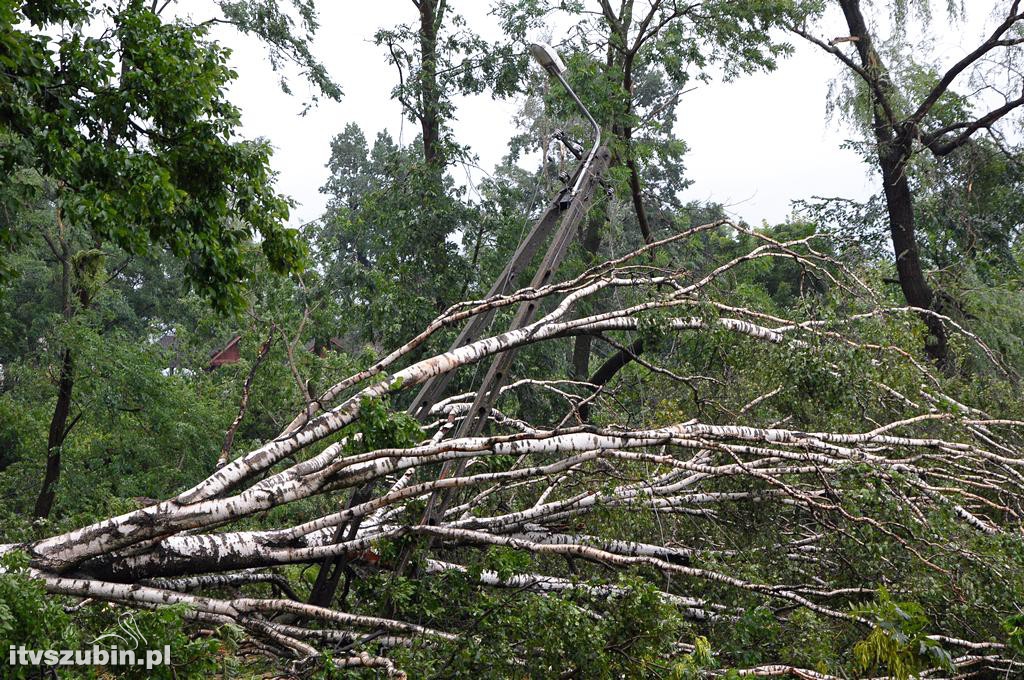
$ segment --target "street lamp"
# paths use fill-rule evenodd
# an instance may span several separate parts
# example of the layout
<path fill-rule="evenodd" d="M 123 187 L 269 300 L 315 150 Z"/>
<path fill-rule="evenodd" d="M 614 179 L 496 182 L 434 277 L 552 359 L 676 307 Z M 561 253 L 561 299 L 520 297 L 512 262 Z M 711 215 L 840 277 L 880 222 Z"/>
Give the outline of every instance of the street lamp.
<path fill-rule="evenodd" d="M 600 143 L 601 131 L 599 125 L 564 78 L 565 66 L 554 49 L 545 43 L 530 44 L 529 51 L 536 60 L 548 73 L 556 78 L 569 94 L 583 113 L 593 126 L 595 136 L 593 144 L 569 196 L 575 196 L 579 189 L 590 165 L 595 156 Z"/>

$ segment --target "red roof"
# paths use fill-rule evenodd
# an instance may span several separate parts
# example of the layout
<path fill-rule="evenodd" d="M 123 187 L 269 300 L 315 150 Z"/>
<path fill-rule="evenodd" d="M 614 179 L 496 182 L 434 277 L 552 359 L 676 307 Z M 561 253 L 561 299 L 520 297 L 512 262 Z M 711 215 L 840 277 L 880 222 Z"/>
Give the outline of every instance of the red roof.
<path fill-rule="evenodd" d="M 240 359 L 240 342 L 241 336 L 235 336 L 224 348 L 213 354 L 208 364 L 208 368 L 213 368 L 227 364 L 237 363 Z"/>

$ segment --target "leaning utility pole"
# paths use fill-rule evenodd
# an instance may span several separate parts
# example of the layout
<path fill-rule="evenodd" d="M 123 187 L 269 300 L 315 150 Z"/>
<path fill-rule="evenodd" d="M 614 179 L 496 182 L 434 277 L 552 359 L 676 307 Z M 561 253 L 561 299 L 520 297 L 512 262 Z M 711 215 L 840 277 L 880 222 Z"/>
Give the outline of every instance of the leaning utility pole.
<path fill-rule="evenodd" d="M 600 146 L 601 128 L 564 78 L 565 66 L 553 49 L 546 45 L 531 45 L 530 50 L 541 66 L 560 82 L 593 126 L 594 139 L 591 147 L 569 182 L 549 204 L 520 244 L 489 292 L 488 297 L 519 289 L 519 278 L 557 224 L 558 228 L 550 242 L 542 260 L 530 283 L 532 290 L 549 284 L 567 252 L 574 235 L 590 208 L 598 186 L 608 168 L 610 157 L 608 150 Z M 476 436 L 482 432 L 494 404 L 507 378 L 516 351 L 512 349 L 496 355 L 457 433 L 458 437 Z M 442 397 L 451 379 L 451 372 L 432 377 L 424 384 L 409 410 L 410 414 L 422 421 L 426 421 L 432 408 Z M 489 325 L 495 313 L 493 309 L 473 317 L 466 325 L 453 344 L 451 350 L 478 340 Z M 446 511 L 451 493 L 435 493 L 430 497 L 422 522 L 432 525 Z M 536 314 L 538 301 L 527 301 L 520 304 L 508 330 L 515 330 L 531 324 Z M 446 463 L 442 468 L 440 478 L 445 478 L 463 473 L 466 464 L 464 460 L 457 463 Z"/>

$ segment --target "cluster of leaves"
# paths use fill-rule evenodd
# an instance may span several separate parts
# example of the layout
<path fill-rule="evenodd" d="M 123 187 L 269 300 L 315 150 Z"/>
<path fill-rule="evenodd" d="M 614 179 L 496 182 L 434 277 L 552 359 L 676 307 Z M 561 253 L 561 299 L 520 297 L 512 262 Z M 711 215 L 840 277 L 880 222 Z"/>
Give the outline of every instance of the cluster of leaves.
<path fill-rule="evenodd" d="M 470 633 L 454 642 L 390 652 L 403 669 L 417 677 L 468 678 L 556 677 L 570 667 L 587 678 L 650 677 L 687 677 L 664 661 L 677 641 L 686 634 L 686 626 L 674 608 L 664 603 L 650 583 L 640 577 L 624 575 L 613 583 L 622 589 L 611 598 L 596 598 L 584 594 L 540 595 L 512 590 L 504 593 L 484 590 L 475 585 L 474 574 L 485 568 L 495 570 L 502 579 L 531 568 L 531 559 L 520 553 L 490 550 L 463 575 L 450 573 L 440 577 L 393 582 L 394 577 L 377 578 L 359 586 L 359 593 L 365 596 L 386 586 L 402 617 L 423 615 L 467 625 Z"/>
<path fill-rule="evenodd" d="M 237 310 L 243 306 L 241 282 L 246 279 L 245 245 L 257 238 L 271 268 L 282 273 L 302 268 L 305 248 L 295 231 L 285 228 L 289 202 L 274 191 L 268 143 L 237 140 L 240 111 L 225 98 L 225 88 L 235 75 L 227 65 L 228 50 L 207 38 L 207 26 L 165 20 L 140 0 L 124 3 L 67 2 L 30 2 L 19 8 L 6 2 L 0 10 L 0 139 L 0 193 L 31 200 L 40 198 L 38 177 L 43 177 L 64 220 L 87 230 L 99 242 L 110 242 L 132 254 L 146 254 L 163 247 L 183 261 L 186 278 L 220 310 Z M 0 241 L 13 242 L 7 223 Z"/>
<path fill-rule="evenodd" d="M 885 670 L 898 680 L 907 680 L 930 668 L 941 668 L 952 671 L 952 659 L 939 643 L 927 637 L 928 619 L 920 605 L 913 602 L 898 602 L 893 600 L 885 587 L 880 587 L 876 601 L 853 609 L 855 615 L 868 617 L 875 625 L 869 636 L 855 645 L 854 654 L 862 671 Z"/>
<path fill-rule="evenodd" d="M 387 133 L 379 133 L 371 148 L 359 126 L 350 123 L 333 141 L 328 168 L 331 174 L 322 191 L 329 196 L 328 211 L 313 231 L 314 259 L 325 274 L 325 284 L 338 295 L 346 294 L 353 308 L 340 321 L 344 328 L 380 348 L 391 347 L 407 340 L 411 329 L 422 327 L 465 292 L 473 267 L 455 245 L 477 212 L 460 202 L 464 189 L 456 188 L 450 177 L 439 181 L 434 168 L 419 157 L 414 147 L 399 148 Z"/>

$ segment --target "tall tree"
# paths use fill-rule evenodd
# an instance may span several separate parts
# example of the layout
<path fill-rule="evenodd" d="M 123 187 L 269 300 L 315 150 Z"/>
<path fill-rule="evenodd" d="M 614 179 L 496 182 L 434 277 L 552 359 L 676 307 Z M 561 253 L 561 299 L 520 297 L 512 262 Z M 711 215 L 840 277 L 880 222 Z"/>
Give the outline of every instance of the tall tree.
<path fill-rule="evenodd" d="M 618 197 L 630 204 L 629 230 L 648 244 L 676 225 L 683 207 L 679 195 L 689 184 L 682 161 L 686 145 L 674 132 L 681 95 L 692 82 L 711 81 L 716 67 L 727 78 L 775 67 L 777 59 L 789 52 L 790 46 L 771 39 L 771 28 L 803 17 L 808 10 L 800 2 L 751 2 L 720 1 L 684 3 L 667 0 L 596 0 L 572 4 L 539 0 L 531 2 L 501 2 L 498 8 L 505 30 L 516 40 L 525 43 L 529 34 L 543 30 L 553 14 L 571 17 L 578 24 L 561 47 L 567 57 L 569 81 L 601 125 L 605 142 L 613 153 L 609 171 Z M 581 230 L 580 241 L 587 266 L 597 263 L 615 202 L 600 202 L 601 215 L 595 212 Z M 576 338 L 572 361 L 577 378 L 588 375 L 592 337 L 584 335 Z M 550 99 L 560 119 L 579 119 L 576 105 L 559 88 L 552 88 Z"/>
<path fill-rule="evenodd" d="M 912 158 L 922 151 L 941 158 L 959 151 L 977 132 L 988 130 L 1024 105 L 1024 78 L 1015 65 L 1022 55 L 1024 16 L 1020 0 L 998 3 L 998 23 L 982 41 L 944 71 L 925 69 L 903 61 L 896 69 L 886 60 L 877 29 L 868 24 L 860 0 L 837 0 L 849 34 L 827 41 L 811 34 L 802 24 L 791 25 L 793 31 L 837 58 L 861 84 L 860 92 L 867 103 L 869 136 L 874 148 L 874 163 L 881 175 L 896 268 L 902 293 L 908 304 L 922 310 L 921 318 L 930 333 L 925 345 L 926 354 L 946 370 L 953 370 L 946 327 L 932 312 L 944 312 L 942 301 L 924 272 L 915 215 L 915 198 L 911 182 Z M 903 2 L 890 3 L 898 34 L 906 32 L 912 15 Z M 954 92 L 953 85 L 971 80 L 984 86 L 965 96 Z M 1006 95 L 991 103 L 985 97 L 989 84 Z"/>
<path fill-rule="evenodd" d="M 332 141 L 332 153 L 328 165 L 330 175 L 322 190 L 329 197 L 326 213 L 313 229 L 315 257 L 325 273 L 331 296 L 347 295 L 358 312 L 339 320 L 340 328 L 356 333 L 361 340 L 378 347 L 401 340 L 410 328 L 436 315 L 455 300 L 467 277 L 458 242 L 475 211 L 463 201 L 464 190 L 422 160 L 417 146 L 399 147 L 387 133 L 379 133 L 371 146 L 358 126 L 350 125 Z"/>
<path fill-rule="evenodd" d="M 375 34 L 375 42 L 387 49 L 389 62 L 397 69 L 399 82 L 393 90 L 393 97 L 400 102 L 406 115 L 420 126 L 422 157 L 438 174 L 451 162 L 465 157 L 467 150 L 457 143 L 451 135 L 450 123 L 454 114 L 454 96 L 478 94 L 488 90 L 495 96 L 506 96 L 518 91 L 526 65 L 526 53 L 517 51 L 507 42 L 488 42 L 468 26 L 465 18 L 454 10 L 449 0 L 411 0 L 417 14 L 416 24 L 404 23 L 390 29 L 382 29 Z"/>
<path fill-rule="evenodd" d="M 221 311 L 240 310 L 248 271 L 243 252 L 256 238 L 271 268 L 280 273 L 300 270 L 305 249 L 296 231 L 286 229 L 289 202 L 274 191 L 268 143 L 237 140 L 240 112 L 225 98 L 224 87 L 236 75 L 227 66 L 228 50 L 207 38 L 207 25 L 167 19 L 160 14 L 170 3 L 145 2 L 101 3 L 72 0 L 60 3 L 29 2 L 18 8 L 6 2 L 0 9 L 0 107 L 0 192 L 30 204 L 41 199 L 42 186 L 50 187 L 53 221 L 59 226 L 49 244 L 61 266 L 62 309 L 65 321 L 90 303 L 88 276 L 95 277 L 96 251 L 109 243 L 133 255 L 167 249 L 184 263 L 185 279 Z M 47 468 L 34 512 L 45 518 L 52 508 L 74 385 L 74 357 L 67 347 L 62 357 L 56 405 L 49 430 Z M 67 233 L 73 227 L 86 235 L 81 250 L 73 251 Z M 0 240 L 13 245 L 12 223 L 6 222 Z M 243 27 L 259 32 L 260 26 L 250 21 Z M 236 10 L 246 3 L 226 3 Z"/>
<path fill-rule="evenodd" d="M 332 141 L 331 177 L 322 189 L 330 197 L 328 209 L 317 229 L 317 251 L 333 283 L 350 292 L 367 314 L 345 320 L 350 329 L 358 329 L 364 339 L 377 345 L 389 344 L 447 307 L 474 277 L 461 256 L 468 239 L 465 229 L 474 210 L 447 171 L 453 164 L 471 160 L 469 149 L 457 143 L 452 133 L 455 96 L 489 92 L 502 97 L 518 90 L 525 67 L 525 53 L 516 53 L 508 44 L 488 42 L 475 33 L 448 0 L 412 0 L 417 20 L 376 32 L 375 42 L 384 48 L 398 75 L 393 95 L 410 121 L 417 123 L 420 135 L 412 145 L 403 147 L 385 134 L 380 134 L 369 149 L 364 133 L 351 124 Z"/>

